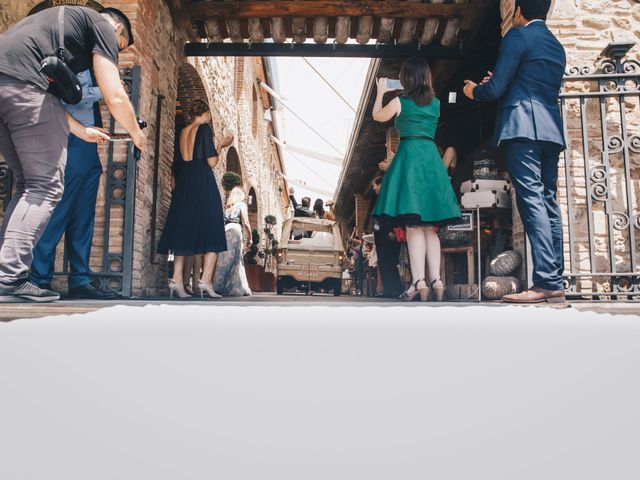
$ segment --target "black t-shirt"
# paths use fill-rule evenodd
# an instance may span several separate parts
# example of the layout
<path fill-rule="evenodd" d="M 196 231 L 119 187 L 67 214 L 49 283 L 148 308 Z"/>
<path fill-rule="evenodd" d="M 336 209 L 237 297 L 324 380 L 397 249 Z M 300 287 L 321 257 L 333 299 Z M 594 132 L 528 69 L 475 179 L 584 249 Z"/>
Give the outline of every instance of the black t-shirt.
<path fill-rule="evenodd" d="M 33 84 L 45 90 L 50 86 L 47 77 L 39 72 L 42 60 L 46 57 L 54 54 L 59 45 L 59 33 L 58 12 L 60 7 L 53 7 L 25 18 L 8 30 L 0 35 L 0 72 L 13 77 Z M 64 39 L 69 67 L 76 73 L 92 68 L 92 54 L 96 53 L 110 60 L 117 65 L 118 61 L 118 46 L 114 28 L 104 17 L 94 10 L 88 8 L 75 6 L 66 6 L 64 17 Z"/>

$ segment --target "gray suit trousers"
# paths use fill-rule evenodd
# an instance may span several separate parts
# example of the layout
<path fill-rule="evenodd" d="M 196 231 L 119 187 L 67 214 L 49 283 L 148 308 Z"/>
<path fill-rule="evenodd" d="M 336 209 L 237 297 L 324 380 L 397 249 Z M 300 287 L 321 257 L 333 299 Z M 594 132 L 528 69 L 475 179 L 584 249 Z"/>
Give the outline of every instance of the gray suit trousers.
<path fill-rule="evenodd" d="M 64 172 L 66 163 L 69 126 L 65 109 L 56 97 L 33 85 L 0 73 L 0 152 L 13 172 L 15 191 L 6 209 L 0 234 L 0 283 L 10 284 L 26 278 L 32 259 L 32 251 L 50 219 L 53 209 L 62 196 L 64 185 Z"/>

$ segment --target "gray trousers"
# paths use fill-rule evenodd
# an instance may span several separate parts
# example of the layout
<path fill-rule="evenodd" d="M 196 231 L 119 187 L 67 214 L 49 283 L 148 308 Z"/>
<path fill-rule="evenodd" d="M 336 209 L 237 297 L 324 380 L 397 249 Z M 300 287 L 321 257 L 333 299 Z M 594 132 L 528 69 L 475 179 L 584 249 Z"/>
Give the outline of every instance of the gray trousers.
<path fill-rule="evenodd" d="M 0 282 L 6 284 L 27 278 L 32 258 L 32 251 L 50 219 L 53 209 L 62 196 L 64 185 L 64 172 L 66 161 L 69 126 L 65 109 L 56 97 L 30 84 L 0 73 L 0 153 L 14 173 L 15 192 L 6 210 L 0 234 Z"/>

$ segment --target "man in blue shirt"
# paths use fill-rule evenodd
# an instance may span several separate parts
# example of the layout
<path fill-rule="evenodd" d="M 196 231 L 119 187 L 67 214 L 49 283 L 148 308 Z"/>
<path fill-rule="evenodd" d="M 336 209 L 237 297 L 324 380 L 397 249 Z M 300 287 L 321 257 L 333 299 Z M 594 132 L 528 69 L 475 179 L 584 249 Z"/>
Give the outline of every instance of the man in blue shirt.
<path fill-rule="evenodd" d="M 50 284 L 54 271 L 56 247 L 64 233 L 70 272 L 68 279 L 69 298 L 111 299 L 117 296 L 112 292 L 106 292 L 98 289 L 91 284 L 92 276 L 89 264 L 94 225 L 96 199 L 102 168 L 96 144 L 87 142 L 70 133 L 68 141 L 68 152 L 64 183 L 64 192 L 62 198 L 55 208 L 45 231 L 34 249 L 30 275 L 30 281 L 42 288 L 50 289 Z M 86 70 L 77 75 L 83 90 L 82 101 L 76 105 L 64 105 L 69 113 L 84 126 L 102 126 L 97 103 L 103 98 L 100 89 L 94 84 L 90 70 Z"/>
<path fill-rule="evenodd" d="M 516 0 L 513 27 L 503 39 L 494 72 L 484 79 L 479 86 L 470 80 L 465 81 L 464 93 L 467 97 L 480 101 L 499 101 L 494 139 L 503 147 L 509 173 L 516 192 L 518 210 L 531 245 L 533 265 L 533 287 L 519 294 L 505 296 L 503 300 L 515 303 L 564 302 L 563 273 L 564 265 L 562 220 L 556 197 L 559 154 L 566 147 L 559 108 L 558 100 L 566 63 L 565 50 L 544 23 L 550 7 L 550 0 Z"/>

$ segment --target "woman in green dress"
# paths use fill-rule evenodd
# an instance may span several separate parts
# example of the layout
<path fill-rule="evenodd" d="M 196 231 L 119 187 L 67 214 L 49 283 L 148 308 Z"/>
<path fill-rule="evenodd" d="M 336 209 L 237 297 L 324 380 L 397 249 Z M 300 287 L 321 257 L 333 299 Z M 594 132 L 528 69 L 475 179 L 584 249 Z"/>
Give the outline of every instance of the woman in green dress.
<path fill-rule="evenodd" d="M 400 136 L 400 143 L 394 158 L 387 168 L 373 215 L 407 228 L 407 240 L 413 285 L 400 297 L 409 302 L 419 295 L 422 301 L 426 301 L 432 289 L 437 300 L 441 301 L 444 296 L 444 286 L 440 278 L 440 242 L 436 228 L 457 221 L 460 216 L 460 209 L 446 170 L 434 140 L 439 117 L 440 102 L 436 97 L 431 81 L 431 73 L 427 61 L 422 58 L 410 58 L 403 63 L 400 73 L 400 79 L 403 89 L 402 95 L 393 99 L 383 107 L 382 102 L 383 96 L 388 90 L 386 77 L 377 80 L 377 94 L 373 110 L 373 119 L 379 122 L 386 122 L 395 117 L 395 126 Z M 428 268 L 430 284 L 425 281 L 425 263 Z"/>

